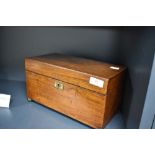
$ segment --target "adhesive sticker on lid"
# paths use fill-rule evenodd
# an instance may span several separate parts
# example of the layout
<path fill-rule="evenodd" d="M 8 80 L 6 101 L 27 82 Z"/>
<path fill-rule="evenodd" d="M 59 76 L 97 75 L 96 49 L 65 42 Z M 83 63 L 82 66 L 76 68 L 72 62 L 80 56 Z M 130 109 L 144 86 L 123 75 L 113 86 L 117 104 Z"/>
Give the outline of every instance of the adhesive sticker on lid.
<path fill-rule="evenodd" d="M 115 70 L 119 70 L 120 68 L 119 67 L 111 66 L 110 68 Z"/>
<path fill-rule="evenodd" d="M 98 87 L 103 88 L 104 84 L 104 81 L 93 77 L 90 77 L 89 83 L 93 85 Z"/>

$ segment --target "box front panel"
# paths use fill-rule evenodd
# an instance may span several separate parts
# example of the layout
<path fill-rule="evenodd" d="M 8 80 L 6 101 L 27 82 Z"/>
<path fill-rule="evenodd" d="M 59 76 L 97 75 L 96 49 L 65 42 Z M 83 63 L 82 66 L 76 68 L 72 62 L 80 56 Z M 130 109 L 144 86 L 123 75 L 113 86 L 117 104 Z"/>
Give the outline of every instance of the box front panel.
<path fill-rule="evenodd" d="M 37 102 L 55 110 L 73 118 L 82 122 L 92 127 L 97 128 L 102 128 L 103 121 L 103 117 L 105 105 L 106 96 L 103 95 L 77 86 L 54 79 L 28 71 L 26 71 L 26 77 L 27 93 L 27 97 Z"/>

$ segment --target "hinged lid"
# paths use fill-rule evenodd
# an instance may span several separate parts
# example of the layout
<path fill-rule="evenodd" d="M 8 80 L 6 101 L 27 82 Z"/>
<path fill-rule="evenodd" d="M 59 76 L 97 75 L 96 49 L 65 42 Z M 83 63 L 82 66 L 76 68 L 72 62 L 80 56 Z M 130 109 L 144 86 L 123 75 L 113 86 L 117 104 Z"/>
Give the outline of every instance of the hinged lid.
<path fill-rule="evenodd" d="M 30 58 L 26 58 L 25 63 L 26 70 L 33 72 L 53 78 L 59 80 L 75 85 L 91 90 L 95 91 L 99 93 L 106 94 L 107 90 L 108 82 L 111 78 L 113 78 L 126 69 L 125 68 L 125 67 L 118 65 L 114 65 L 93 60 L 77 57 L 65 55 L 57 54 L 51 54 L 49 55 L 44 55 Z"/>

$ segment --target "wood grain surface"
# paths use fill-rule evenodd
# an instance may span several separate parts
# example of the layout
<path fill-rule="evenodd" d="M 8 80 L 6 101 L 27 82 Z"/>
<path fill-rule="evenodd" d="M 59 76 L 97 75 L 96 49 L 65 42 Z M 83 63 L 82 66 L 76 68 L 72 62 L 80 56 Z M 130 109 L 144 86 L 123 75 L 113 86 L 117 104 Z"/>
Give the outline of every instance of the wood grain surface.
<path fill-rule="evenodd" d="M 27 97 L 43 105 L 55 110 L 68 116 L 81 122 L 94 128 L 103 128 L 112 118 L 119 108 L 119 104 L 121 100 L 122 92 L 123 81 L 125 73 L 125 67 L 119 65 L 119 70 L 112 69 L 109 67 L 114 65 L 95 61 L 87 59 L 73 57 L 54 54 L 55 55 L 48 55 L 30 58 L 25 59 L 26 77 Z M 90 77 L 95 77 L 104 81 L 104 85 L 103 88 L 98 87 L 90 84 L 89 81 Z M 63 85 L 63 90 L 55 88 L 55 82 L 58 81 Z"/>
<path fill-rule="evenodd" d="M 61 83 L 65 86 L 63 90 L 59 90 L 54 87 L 54 82 L 57 80 L 47 77 L 31 72 L 27 71 L 26 73 L 27 85 L 27 96 L 33 100 L 55 110 L 73 118 L 80 121 L 85 123 L 86 124 L 95 128 L 100 127 L 102 127 L 105 102 L 105 96 L 101 94 L 79 87 L 63 82 Z"/>
<path fill-rule="evenodd" d="M 107 88 L 108 80 L 116 76 L 125 70 L 125 67 L 116 65 L 109 64 L 92 60 L 76 57 L 63 55 L 57 54 L 51 54 L 53 55 L 37 56 L 39 57 L 28 58 L 25 60 L 25 64 L 26 70 L 32 71 L 39 74 L 45 75 L 49 77 L 52 77 L 56 79 L 76 85 L 82 87 L 95 91 L 99 93 L 106 94 L 107 92 Z M 93 85 L 92 86 L 89 82 L 90 77 L 93 77 L 104 81 L 104 85 L 103 88 L 97 87 Z M 120 68 L 119 70 L 115 70 L 110 68 L 112 66 L 118 67 Z"/>

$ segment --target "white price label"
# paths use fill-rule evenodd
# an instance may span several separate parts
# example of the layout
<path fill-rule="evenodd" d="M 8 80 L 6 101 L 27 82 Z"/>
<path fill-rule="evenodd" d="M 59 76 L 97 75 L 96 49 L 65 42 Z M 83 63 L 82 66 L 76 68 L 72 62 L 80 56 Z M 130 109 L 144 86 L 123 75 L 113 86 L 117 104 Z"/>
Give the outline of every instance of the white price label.
<path fill-rule="evenodd" d="M 110 68 L 114 70 L 119 70 L 121 68 L 112 66 Z"/>
<path fill-rule="evenodd" d="M 93 77 L 90 77 L 89 83 L 93 85 L 98 87 L 103 88 L 104 84 L 104 81 Z"/>
<path fill-rule="evenodd" d="M 1 94 L 0 95 L 0 107 L 5 107 L 9 108 L 10 101 L 11 95 Z"/>

